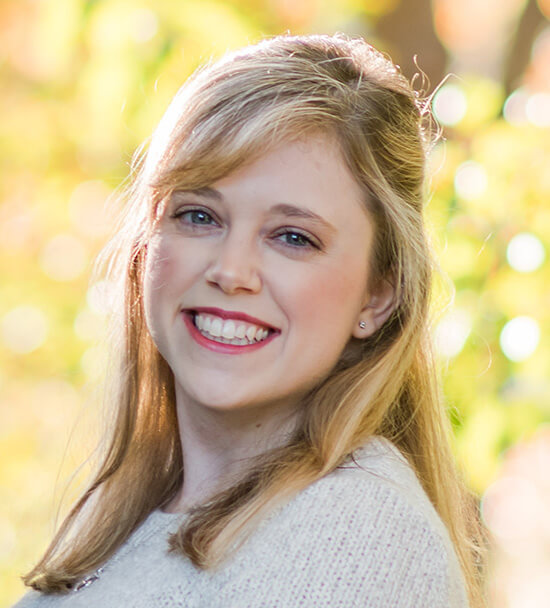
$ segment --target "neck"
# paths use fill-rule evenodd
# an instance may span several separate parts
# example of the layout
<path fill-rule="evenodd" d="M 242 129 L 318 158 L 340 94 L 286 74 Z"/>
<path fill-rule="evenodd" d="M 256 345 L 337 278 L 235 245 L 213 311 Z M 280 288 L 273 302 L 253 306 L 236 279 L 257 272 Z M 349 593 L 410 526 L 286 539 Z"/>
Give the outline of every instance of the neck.
<path fill-rule="evenodd" d="M 246 472 L 254 458 L 274 448 L 284 445 L 290 438 L 295 428 L 297 420 L 296 407 L 276 405 L 225 410 L 209 408 L 177 394 L 178 423 L 183 455 L 184 469 L 183 482 L 179 492 L 167 507 L 170 512 L 184 511 L 207 500 L 217 493 L 237 482 Z"/>

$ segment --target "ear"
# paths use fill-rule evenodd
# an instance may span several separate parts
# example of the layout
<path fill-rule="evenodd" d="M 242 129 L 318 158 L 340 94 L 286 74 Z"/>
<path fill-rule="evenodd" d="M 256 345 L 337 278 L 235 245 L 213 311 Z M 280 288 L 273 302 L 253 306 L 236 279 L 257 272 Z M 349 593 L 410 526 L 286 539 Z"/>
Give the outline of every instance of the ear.
<path fill-rule="evenodd" d="M 378 283 L 374 291 L 370 293 L 367 302 L 361 311 L 353 328 L 352 334 L 355 338 L 364 339 L 374 334 L 385 322 L 389 317 L 395 308 L 395 290 L 393 285 L 387 279 L 382 279 Z"/>

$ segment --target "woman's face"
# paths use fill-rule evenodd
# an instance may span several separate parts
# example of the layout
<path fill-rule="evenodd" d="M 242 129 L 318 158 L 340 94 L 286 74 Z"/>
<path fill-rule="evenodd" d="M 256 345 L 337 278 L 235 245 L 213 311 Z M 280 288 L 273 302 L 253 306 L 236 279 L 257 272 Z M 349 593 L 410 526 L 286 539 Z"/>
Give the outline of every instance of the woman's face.
<path fill-rule="evenodd" d="M 220 410 L 290 405 L 329 374 L 351 336 L 365 337 L 374 330 L 367 317 L 367 328 L 358 327 L 371 297 L 367 289 L 369 261 L 374 226 L 365 210 L 360 189 L 346 167 L 336 144 L 328 138 L 315 137 L 284 143 L 201 191 L 177 191 L 168 202 L 148 247 L 144 287 L 144 302 L 148 327 L 156 345 L 174 373 L 177 399 Z"/>

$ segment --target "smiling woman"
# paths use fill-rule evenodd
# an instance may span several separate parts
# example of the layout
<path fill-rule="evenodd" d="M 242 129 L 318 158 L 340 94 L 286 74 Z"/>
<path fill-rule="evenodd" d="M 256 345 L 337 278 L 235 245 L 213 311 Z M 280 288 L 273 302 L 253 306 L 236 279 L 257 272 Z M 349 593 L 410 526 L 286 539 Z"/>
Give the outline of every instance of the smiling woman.
<path fill-rule="evenodd" d="M 448 607 L 480 606 L 480 547 L 476 515 L 455 471 L 449 447 L 449 430 L 430 355 L 428 308 L 432 264 L 423 225 L 424 171 L 429 141 L 423 104 L 408 82 L 389 61 L 362 40 L 336 36 L 280 37 L 243 49 L 196 73 L 180 90 L 154 134 L 143 163 L 138 163 L 121 227 L 102 258 L 110 280 L 120 285 L 119 312 L 113 319 L 112 418 L 114 422 L 95 475 L 41 559 L 24 580 L 33 588 L 17 606 L 183 606 Z"/>

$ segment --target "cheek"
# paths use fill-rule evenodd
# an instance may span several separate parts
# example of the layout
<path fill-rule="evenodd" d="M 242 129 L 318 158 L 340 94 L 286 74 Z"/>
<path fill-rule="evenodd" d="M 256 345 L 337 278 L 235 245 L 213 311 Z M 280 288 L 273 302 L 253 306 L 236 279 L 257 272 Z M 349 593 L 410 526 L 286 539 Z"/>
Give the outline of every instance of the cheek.
<path fill-rule="evenodd" d="M 296 281 L 296 288 L 289 291 L 289 304 L 292 308 L 294 316 L 315 332 L 349 332 L 362 306 L 366 291 L 367 271 L 364 265 L 358 264 L 357 256 L 353 258 L 333 265 L 310 268 L 306 274 Z"/>
<path fill-rule="evenodd" d="M 191 272 L 191 268 L 194 257 L 182 244 L 169 238 L 152 238 L 149 245 L 145 268 L 144 283 L 144 292 L 149 292 L 151 297 L 156 292 L 166 292 L 173 288 L 174 290 L 182 288 L 187 275 Z"/>
<path fill-rule="evenodd" d="M 161 287 L 165 283 L 167 278 L 170 273 L 171 262 L 161 244 L 153 239 L 149 244 L 145 266 L 143 291 L 145 300 L 147 305 L 154 299 L 154 295 Z"/>
<path fill-rule="evenodd" d="M 149 244 L 144 273 L 143 286 L 144 305 L 147 322 L 151 332 L 158 323 L 158 315 L 172 302 L 172 297 L 181 286 L 182 277 L 177 275 L 181 272 L 182 266 L 169 243 L 162 239 L 153 238 Z"/>

